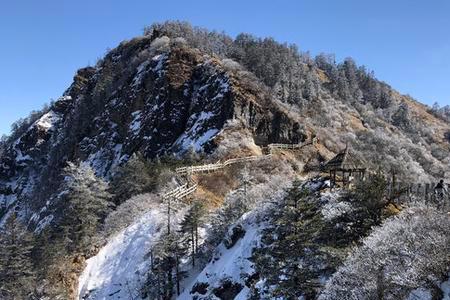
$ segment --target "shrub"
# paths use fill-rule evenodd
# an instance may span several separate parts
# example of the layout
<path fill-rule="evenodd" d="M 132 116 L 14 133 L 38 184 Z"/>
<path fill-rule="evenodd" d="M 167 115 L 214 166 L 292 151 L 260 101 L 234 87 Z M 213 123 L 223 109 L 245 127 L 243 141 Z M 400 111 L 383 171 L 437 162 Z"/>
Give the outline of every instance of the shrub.
<path fill-rule="evenodd" d="M 354 299 L 406 299 L 412 290 L 419 288 L 431 289 L 435 294 L 438 289 L 437 283 L 448 273 L 450 246 L 450 239 L 448 232 L 450 225 L 450 218 L 436 209 L 422 206 L 408 208 L 397 216 L 390 218 L 381 226 L 375 229 L 370 236 L 364 239 L 361 247 L 354 249 L 342 267 L 331 277 L 319 298 L 320 300 L 335 299 L 349 300 Z"/>
<path fill-rule="evenodd" d="M 355 205 L 363 216 L 361 219 L 365 220 L 369 227 L 373 225 L 377 225 L 381 222 L 382 209 L 386 204 L 385 194 L 387 185 L 387 181 L 383 174 L 379 173 L 375 173 L 377 174 L 369 175 L 367 179 L 362 181 L 357 182 L 355 190 L 352 195 L 355 200 Z"/>
<path fill-rule="evenodd" d="M 115 211 L 111 212 L 105 220 L 102 234 L 105 238 L 119 232 L 124 229 L 130 225 L 136 220 L 147 212 L 159 205 L 160 201 L 159 197 L 155 194 L 141 194 L 132 197 L 119 205 Z"/>

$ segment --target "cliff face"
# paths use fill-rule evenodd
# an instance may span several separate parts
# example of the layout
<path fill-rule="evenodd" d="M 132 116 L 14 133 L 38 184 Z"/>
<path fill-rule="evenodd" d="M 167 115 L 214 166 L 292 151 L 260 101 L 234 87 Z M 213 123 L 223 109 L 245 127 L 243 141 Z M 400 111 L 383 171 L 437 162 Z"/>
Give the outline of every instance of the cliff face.
<path fill-rule="evenodd" d="M 134 153 L 139 152 L 148 158 L 171 154 L 180 155 L 191 150 L 208 153 L 215 148 L 215 138 L 228 120 L 238 119 L 254 133 L 255 140 L 262 143 L 300 141 L 306 137 L 300 129 L 298 122 L 289 117 L 270 101 L 268 92 L 245 84 L 242 74 L 225 68 L 220 59 L 202 53 L 183 44 L 160 50 L 156 49 L 155 42 L 147 37 L 124 43 L 110 53 L 95 67 L 84 68 L 78 71 L 71 86 L 61 98 L 19 138 L 10 144 L 0 160 L 0 200 L 4 206 L 3 215 L 15 207 L 24 212 L 25 207 L 31 208 L 32 219 L 36 223 L 45 216 L 61 176 L 61 171 L 68 161 L 90 164 L 98 175 L 108 179 L 118 165 L 126 161 Z"/>

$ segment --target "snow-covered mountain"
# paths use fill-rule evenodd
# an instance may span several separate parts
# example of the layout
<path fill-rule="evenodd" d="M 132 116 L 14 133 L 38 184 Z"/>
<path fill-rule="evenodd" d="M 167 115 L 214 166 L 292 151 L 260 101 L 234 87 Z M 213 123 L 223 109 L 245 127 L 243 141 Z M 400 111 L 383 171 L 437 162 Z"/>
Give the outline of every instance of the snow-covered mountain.
<path fill-rule="evenodd" d="M 52 202 L 56 201 L 54 193 L 60 179 L 61 169 L 70 161 L 89 164 L 98 176 L 109 179 L 117 166 L 126 161 L 134 153 L 139 152 L 150 158 L 170 154 L 182 154 L 190 150 L 209 153 L 215 144 L 215 139 L 227 121 L 238 118 L 254 131 L 259 140 L 272 141 L 302 140 L 304 133 L 297 129 L 298 124 L 279 109 L 264 105 L 264 99 L 258 99 L 256 91 L 240 86 L 240 75 L 227 70 L 221 61 L 182 44 L 172 45 L 170 49 L 158 49 L 160 43 L 169 43 L 166 36 L 160 38 L 145 36 L 122 44 L 110 53 L 96 66 L 79 70 L 71 87 L 21 136 L 7 144 L 1 159 L 0 180 L 0 199 L 5 210 L 18 209 L 22 212 L 28 207 L 33 207 L 26 217 L 36 225 L 52 213 Z M 274 114 L 284 119 L 280 122 L 273 122 Z"/>
<path fill-rule="evenodd" d="M 287 298 L 289 277 L 281 265 L 277 270 L 280 282 L 268 273 L 268 260 L 288 265 L 275 250 L 279 242 L 268 230 L 281 230 L 275 219 L 284 213 L 280 203 L 287 203 L 298 178 L 311 194 L 297 196 L 311 213 L 304 222 L 312 222 L 319 228 L 305 236 L 318 239 L 295 252 L 311 253 L 312 260 L 298 259 L 297 263 L 310 268 L 302 286 L 309 294 L 294 290 L 295 298 L 317 296 L 350 254 L 351 248 L 372 232 L 363 219 L 362 209 L 350 201 L 351 196 L 339 191 L 330 192 L 324 179 L 307 180 L 316 175 L 322 164 L 347 146 L 366 161 L 368 168 L 390 174 L 394 171 L 399 182 L 426 183 L 450 176 L 450 124 L 439 113 L 407 96 L 401 95 L 350 59 L 338 64 L 329 55 L 320 55 L 314 59 L 294 47 L 244 34 L 233 39 L 225 35 L 193 27 L 181 21 L 151 25 L 142 36 L 121 43 L 94 66 L 80 69 L 64 95 L 48 107 L 25 120 L 0 146 L 0 224 L 2 228 L 15 213 L 36 236 L 52 244 L 52 252 L 61 250 L 60 240 L 67 241 L 67 205 L 72 181 L 65 170 L 70 161 L 81 168 L 92 169 L 99 183 L 94 186 L 114 186 L 128 174 L 132 179 L 120 189 L 134 191 L 120 194 L 139 196 L 115 201 L 115 207 L 100 212 L 101 223 L 93 234 L 92 247 L 83 253 L 71 250 L 58 257 L 56 267 L 45 271 L 37 285 L 43 290 L 57 281 L 69 295 L 89 299 L 153 299 L 154 285 L 161 283 L 158 261 L 154 262 L 151 248 L 163 253 L 161 242 L 167 235 L 167 213 L 171 216 L 173 230 L 179 232 L 194 200 L 204 203 L 204 218 L 199 227 L 200 234 L 194 260 L 186 254 L 180 255 L 180 293 L 161 294 L 159 298 L 200 299 L 258 299 Z M 178 165 L 213 163 L 244 156 L 261 156 L 269 143 L 296 144 L 313 139 L 317 142 L 297 152 L 282 151 L 265 160 L 231 166 L 209 174 L 194 174 L 187 178 L 173 172 Z M 199 184 L 189 201 L 179 202 L 172 216 L 161 196 L 177 185 Z M 324 241 L 322 228 L 346 237 L 330 245 Z M 428 292 L 434 291 L 421 276 L 414 283 Z M 132 170 L 142 172 L 131 176 L 126 170 L 128 164 L 135 164 Z M 135 188 L 148 177 L 151 183 L 141 190 Z M 141 156 L 150 166 L 132 160 Z M 62 271 L 64 263 L 71 267 L 68 275 Z M 432 272 L 432 282 L 444 281 Z M 43 291 L 41 299 L 56 298 Z M 46 229 L 51 231 L 52 237 L 45 240 Z M 381 226 L 379 218 L 371 226 Z M 160 261 L 168 258 L 160 254 Z M 441 290 L 447 291 L 447 282 Z M 351 216 L 356 211 L 359 218 Z"/>

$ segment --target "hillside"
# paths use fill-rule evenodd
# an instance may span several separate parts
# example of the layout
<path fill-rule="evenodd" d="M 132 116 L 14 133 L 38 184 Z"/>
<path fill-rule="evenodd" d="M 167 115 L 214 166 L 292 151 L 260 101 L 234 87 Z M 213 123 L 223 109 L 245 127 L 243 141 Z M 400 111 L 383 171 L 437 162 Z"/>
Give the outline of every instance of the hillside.
<path fill-rule="evenodd" d="M 2 229 L 14 226 L 11 220 L 16 218 L 34 238 L 29 253 L 37 270 L 29 284 L 38 299 L 64 299 L 78 294 L 86 299 L 175 298 L 173 279 L 157 290 L 144 288 L 163 284 L 164 268 L 180 258 L 183 278 L 179 299 L 189 299 L 195 294 L 199 299 L 213 295 L 222 299 L 246 299 L 251 296 L 269 299 L 275 295 L 288 299 L 292 296 L 313 299 L 326 289 L 321 299 L 333 299 L 333 286 L 340 265 L 352 264 L 351 247 L 366 239 L 371 242 L 371 226 L 382 226 L 392 215 L 383 215 L 368 226 L 359 222 L 367 216 L 351 217 L 348 213 L 365 209 L 350 201 L 344 190 L 329 191 L 326 179 L 314 179 L 321 165 L 347 146 L 367 163 L 368 169 L 390 175 L 394 171 L 398 180 L 405 183 L 433 183 L 439 178 L 450 179 L 450 124 L 426 106 L 408 96 L 402 95 L 349 58 L 338 64 L 331 55 L 319 55 L 315 59 L 291 45 L 281 44 L 270 38 L 262 39 L 240 33 L 235 39 L 178 21 L 148 26 L 142 36 L 121 43 L 95 65 L 78 70 L 71 85 L 60 99 L 16 124 L 12 134 L 0 143 L 0 222 Z M 280 269 L 267 271 L 268 261 L 284 258 L 263 256 L 257 249 L 265 249 L 269 253 L 286 241 L 270 241 L 266 228 L 278 229 L 274 217 L 285 218 L 280 203 L 285 203 L 298 185 L 296 180 L 301 180 L 309 195 L 297 195 L 319 229 L 304 236 L 297 246 L 312 249 L 315 258 L 307 262 L 313 274 L 295 274 L 295 280 L 320 282 L 313 288 L 305 284 L 288 294 L 289 282 L 284 286 L 271 277 L 271 273 L 281 277 Z M 161 196 L 179 185 L 198 183 L 196 191 L 174 206 L 168 229 L 189 231 L 186 219 L 197 202 L 202 202 L 202 222 L 196 225 L 196 237 L 186 237 L 196 250 L 192 258 L 177 245 L 178 234 L 166 232 L 167 204 Z M 210 174 L 199 173 L 187 178 L 174 172 L 176 167 L 214 163 L 232 158 L 264 155 L 270 143 L 296 144 L 313 140 L 318 142 L 297 151 L 279 151 L 269 159 L 233 165 Z M 419 288 L 435 293 L 446 290 L 429 286 L 426 278 L 417 278 L 413 285 L 401 290 L 402 297 Z M 443 269 L 429 271 L 434 281 L 444 282 L 449 259 L 441 259 Z M 345 210 L 328 220 L 323 207 L 328 204 Z M 420 206 L 414 209 L 428 217 L 441 215 Z M 327 243 L 327 236 L 345 235 L 342 241 Z M 350 228 L 351 235 L 332 228 L 337 224 Z M 226 241 L 243 230 L 229 248 Z M 448 249 L 448 238 L 438 249 Z M 313 239 L 317 245 L 304 244 L 306 239 Z M 435 227 L 449 225 L 444 218 Z M 153 251 L 159 253 L 157 261 L 153 262 Z M 198 261 L 192 268 L 188 267 L 192 259 Z M 172 244 L 165 244 L 160 240 L 172 240 Z M 31 293 L 17 297 L 28 299 Z M 297 256 L 308 256 L 307 250 Z"/>

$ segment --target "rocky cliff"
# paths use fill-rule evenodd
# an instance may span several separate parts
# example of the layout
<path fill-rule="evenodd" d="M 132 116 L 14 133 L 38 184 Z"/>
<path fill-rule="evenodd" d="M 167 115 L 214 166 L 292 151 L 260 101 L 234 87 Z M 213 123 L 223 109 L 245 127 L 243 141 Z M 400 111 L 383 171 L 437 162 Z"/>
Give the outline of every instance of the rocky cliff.
<path fill-rule="evenodd" d="M 239 119 L 252 133 L 259 143 L 303 141 L 307 134 L 300 129 L 299 122 L 287 114 L 278 106 L 270 101 L 268 92 L 243 83 L 250 75 L 227 68 L 219 58 L 206 54 L 183 43 L 168 44 L 167 37 L 161 38 L 141 37 L 122 44 L 107 55 L 97 66 L 80 69 L 74 77 L 74 82 L 61 98 L 57 101 L 18 139 L 10 142 L 0 160 L 0 199 L 4 208 L 3 214 L 16 208 L 37 224 L 49 214 L 58 184 L 61 179 L 61 170 L 68 161 L 88 164 L 93 167 L 97 175 L 108 179 L 118 165 L 126 161 L 134 153 L 139 152 L 148 158 L 174 154 L 180 156 L 189 151 L 209 153 L 216 146 L 215 139 L 227 121 Z M 158 44 L 164 43 L 165 48 L 160 49 Z"/>

